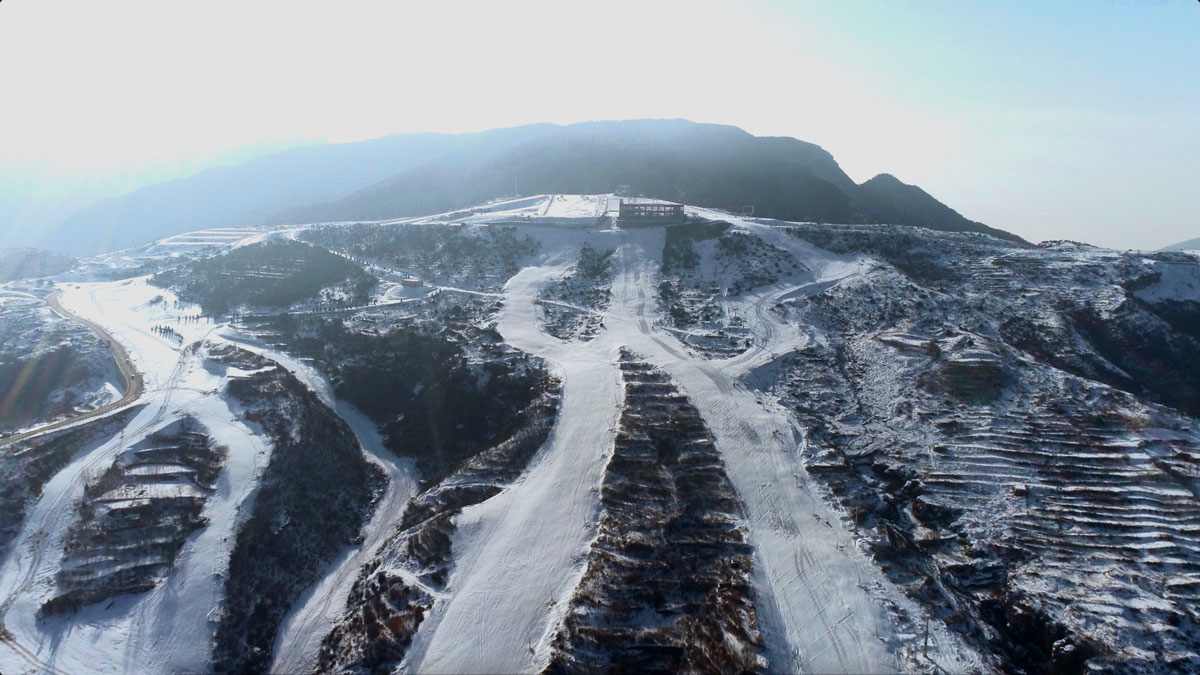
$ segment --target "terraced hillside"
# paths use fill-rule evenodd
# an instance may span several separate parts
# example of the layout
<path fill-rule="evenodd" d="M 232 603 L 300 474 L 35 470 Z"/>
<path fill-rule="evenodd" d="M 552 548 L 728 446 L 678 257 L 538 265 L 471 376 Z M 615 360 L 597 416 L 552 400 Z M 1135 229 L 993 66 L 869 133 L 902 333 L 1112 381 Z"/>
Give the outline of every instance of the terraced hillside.
<path fill-rule="evenodd" d="M 1200 259 L 1186 254 L 1109 251 L 1067 241 L 1039 245 L 914 227 L 785 223 L 689 207 L 686 226 L 623 228 L 599 216 L 607 197 L 554 195 L 493 202 L 457 212 L 391 222 L 217 234 L 228 239 L 176 257 L 169 241 L 121 253 L 123 271 L 158 265 L 180 298 L 146 278 L 97 280 L 95 258 L 55 283 L 64 307 L 111 333 L 145 383 L 131 409 L 34 435 L 0 449 L 0 669 L 6 672 L 657 672 L 1162 673 L 1200 670 Z M 41 282 L 0 294 L 4 307 L 38 308 Z M 202 319 L 189 301 L 223 298 L 227 309 Z"/>
<path fill-rule="evenodd" d="M 224 449 L 215 446 L 192 419 L 187 418 L 155 433 L 121 453 L 114 462 L 85 489 L 84 499 L 78 505 L 77 522 L 68 535 L 64 560 L 57 576 L 59 594 L 42 606 L 45 612 L 69 611 L 116 595 L 143 592 L 152 588 L 173 565 L 178 552 L 190 534 L 205 523 L 200 513 L 215 484 L 223 459 Z"/>
<path fill-rule="evenodd" d="M 1178 331 L 1157 342 L 1155 330 L 1167 321 L 1134 293 L 1158 283 L 1161 260 L 1089 250 L 1068 244 L 1037 250 L 979 244 L 926 257 L 907 256 L 894 231 L 865 232 L 865 250 L 905 265 L 885 265 L 816 297 L 788 302 L 792 318 L 819 326 L 825 338 L 793 356 L 778 389 L 807 429 L 805 451 L 812 472 L 821 478 L 889 576 L 934 616 L 970 638 L 998 669 L 1039 672 L 1190 670 L 1200 664 L 1198 606 L 1200 583 L 1200 428 L 1189 414 L 1195 398 L 1185 386 L 1168 392 L 1157 375 L 1164 367 L 1190 373 L 1193 341 Z"/>
<path fill-rule="evenodd" d="M 730 313 L 726 300 L 775 283 L 784 278 L 801 276 L 806 273 L 805 267 L 788 252 L 736 228 L 724 221 L 711 221 L 665 228 L 666 232 L 662 257 L 662 276 L 657 292 L 658 308 L 664 322 L 681 341 L 701 354 L 713 358 L 728 357 L 746 350 L 754 339 L 743 317 Z"/>
<path fill-rule="evenodd" d="M 156 274 L 152 283 L 175 290 L 181 300 L 198 304 L 207 315 L 214 316 L 243 308 L 258 309 L 284 309 L 303 303 L 310 309 L 326 309 L 367 303 L 377 280 L 350 261 L 325 249 L 286 239 L 273 239 L 260 243 L 233 249 L 220 255 L 200 259 Z"/>
<path fill-rule="evenodd" d="M 141 408 L 137 406 L 88 423 L 43 435 L 0 448 L 0 554 L 6 552 L 10 542 L 16 536 L 33 501 L 40 495 L 44 485 L 76 455 L 98 445 L 119 433 L 122 428 Z"/>
<path fill-rule="evenodd" d="M 619 361 L 625 388 L 625 405 L 613 453 L 606 469 L 601 490 L 602 512 L 586 569 L 553 645 L 549 673 L 636 670 L 644 672 L 746 672 L 767 670 L 749 576 L 752 552 L 741 529 L 742 508 L 702 419 L 666 374 L 624 350 Z"/>

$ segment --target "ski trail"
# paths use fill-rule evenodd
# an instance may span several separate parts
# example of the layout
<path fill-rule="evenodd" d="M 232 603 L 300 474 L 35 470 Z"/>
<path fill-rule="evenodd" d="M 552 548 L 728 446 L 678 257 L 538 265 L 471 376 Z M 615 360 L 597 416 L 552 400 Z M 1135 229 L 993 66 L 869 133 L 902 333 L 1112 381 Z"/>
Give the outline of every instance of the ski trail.
<path fill-rule="evenodd" d="M 436 603 L 416 634 L 404 665 L 412 672 L 527 672 L 541 669 L 546 663 L 549 643 L 581 575 L 598 511 L 600 481 L 614 441 L 623 390 L 615 360 L 620 345 L 602 334 L 590 343 L 563 342 L 540 331 L 535 302 L 540 285 L 562 273 L 561 267 L 529 267 L 514 276 L 505 287 L 505 307 L 497 328 L 511 345 L 546 359 L 561 382 L 561 401 L 556 423 L 522 479 L 491 499 L 463 510 L 456 520 L 454 568 L 447 583 L 448 599 Z"/>
<path fill-rule="evenodd" d="M 413 639 L 402 668 L 412 672 L 527 672 L 545 668 L 554 636 L 583 573 L 599 514 L 599 491 L 623 406 L 623 386 L 615 358 L 623 345 L 669 373 L 704 418 L 745 508 L 747 533 L 755 552 L 755 601 L 772 670 L 795 672 L 893 672 L 901 666 L 889 644 L 899 643 L 882 604 L 899 597 L 821 498 L 800 457 L 804 434 L 772 396 L 751 391 L 742 383 L 747 374 L 811 340 L 806 327 L 788 324 L 770 309 L 782 299 L 817 293 L 864 270 L 863 260 L 820 251 L 767 224 L 731 220 L 801 259 L 810 271 L 730 300 L 729 311 L 741 314 L 756 338 L 751 350 L 721 361 L 697 357 L 669 331 L 655 326 L 655 302 L 664 233 L 661 228 L 595 231 L 589 237 L 616 243 L 617 273 L 601 330 L 591 342 L 563 341 L 540 329 L 538 290 L 567 271 L 567 264 L 526 267 L 507 282 L 497 329 L 510 345 L 543 359 L 562 384 L 556 424 L 520 479 L 492 498 L 464 509 L 455 519 L 454 562 L 444 591 L 429 593 L 435 601 Z M 270 448 L 239 420 L 235 407 L 215 392 L 223 378 L 201 368 L 196 353 L 147 331 L 166 312 L 150 306 L 144 279 L 64 288 L 63 303 L 112 332 L 146 376 L 145 409 L 133 417 L 119 440 L 95 442 L 49 481 L 0 568 L 0 620 L 12 633 L 0 635 L 0 668 L 19 671 L 116 672 L 168 672 L 206 670 L 213 620 L 207 613 L 221 605 L 222 578 L 239 520 L 247 511 Z M 192 533 L 169 576 L 152 591 L 90 607 L 69 620 L 37 621 L 36 609 L 52 594 L 65 538 L 87 475 L 106 466 L 121 449 L 184 416 L 195 416 L 215 440 L 230 447 L 230 461 L 204 511 L 211 525 Z M 333 407 L 353 429 L 369 459 L 385 470 L 390 479 L 358 546 L 347 549 L 291 609 L 276 640 L 273 672 L 313 670 L 321 639 L 344 612 L 347 593 L 363 564 L 379 550 L 415 488 L 411 465 L 384 451 L 377 430 L 361 414 L 335 399 L 326 380 L 309 365 L 227 332 L 224 338 L 281 363 Z M 186 345 L 207 337 L 217 326 L 188 325 Z M 558 262 L 579 246 L 578 235 L 563 232 Z M 936 648 L 943 636 L 939 627 L 931 636 Z"/>
<path fill-rule="evenodd" d="M 148 307 L 170 307 L 170 300 L 156 305 L 148 301 L 160 293 L 142 280 L 73 285 L 63 292 L 64 306 L 104 327 L 125 347 L 146 381 L 145 407 L 118 434 L 92 445 L 51 478 L 31 510 L 0 572 L 0 588 L 5 601 L 0 618 L 10 633 L 7 645 L 39 662 L 39 667 L 74 672 L 181 672 L 207 669 L 212 626 L 211 612 L 223 598 L 223 575 L 243 504 L 252 497 L 268 450 L 218 392 L 223 379 L 202 366 L 199 345 L 217 326 L 199 321 L 181 327 L 186 339 L 180 345 L 154 333 L 151 326 L 170 319 L 162 309 L 157 316 L 146 316 Z M 207 499 L 202 514 L 210 524 L 192 533 L 185 541 L 169 574 L 149 592 L 119 596 L 83 608 L 76 614 L 38 619 L 38 608 L 57 591 L 55 576 L 63 558 L 63 547 L 88 478 L 103 471 L 128 447 L 184 417 L 194 417 L 218 444 L 228 446 L 228 456 L 213 494 Z"/>
<path fill-rule="evenodd" d="M 239 421 L 228 401 L 219 397 L 211 397 L 185 410 L 202 425 L 214 443 L 228 448 L 227 457 L 214 493 L 209 496 L 202 515 L 209 524 L 195 532 L 181 550 L 174 567 L 165 580 L 148 593 L 129 613 L 130 632 L 125 650 L 127 670 L 146 670 L 148 665 L 164 673 L 204 671 L 209 665 L 208 643 L 216 626 L 212 612 L 224 602 L 224 576 L 232 549 L 227 543 L 234 540 L 258 489 L 257 477 L 266 464 L 271 450 L 252 430 Z M 97 635 L 95 640 L 100 643 L 105 635 Z"/>
<path fill-rule="evenodd" d="M 404 665 L 409 672 L 525 672 L 546 666 L 550 643 L 582 570 L 596 521 L 597 496 L 592 492 L 600 483 L 622 403 L 620 381 L 612 359 L 624 344 L 670 373 L 697 408 L 714 435 L 730 476 L 745 505 L 750 536 L 756 551 L 756 600 L 772 667 L 784 671 L 847 672 L 893 672 L 899 667 L 886 642 L 891 630 L 880 603 L 865 588 L 879 576 L 811 486 L 797 451 L 797 437 L 786 411 L 748 391 L 738 380 L 750 369 L 775 357 L 773 350 L 790 351 L 806 343 L 807 334 L 772 315 L 768 308 L 781 297 L 821 289 L 854 270 L 837 259 L 800 284 L 781 284 L 749 299 L 758 340 L 752 353 L 721 362 L 695 357 L 676 338 L 652 325 L 663 230 L 654 228 L 619 232 L 618 271 L 602 331 L 591 344 L 578 344 L 554 339 L 539 330 L 534 300 L 541 285 L 563 272 L 559 267 L 526 268 L 507 283 L 499 330 L 511 345 L 547 359 L 563 382 L 563 400 L 555 430 L 522 480 L 491 500 L 463 511 L 454 543 L 456 562 L 447 587 L 448 599 L 436 603 L 419 630 Z"/>
<path fill-rule="evenodd" d="M 388 482 L 371 519 L 363 525 L 363 544 L 348 549 L 330 565 L 329 571 L 312 587 L 300 597 L 281 625 L 274 647 L 275 655 L 270 672 L 309 672 L 314 671 L 320 644 L 334 622 L 344 615 L 347 596 L 360 571 L 386 541 L 416 488 L 411 462 L 400 460 L 384 449 L 377 430 L 362 414 L 347 404 L 341 403 L 336 410 L 356 433 L 368 458 L 385 472 Z"/>
<path fill-rule="evenodd" d="M 635 320 L 642 329 L 627 336 L 630 347 L 670 373 L 701 414 L 715 438 L 730 477 L 745 505 L 750 535 L 756 551 L 756 595 L 772 668 L 796 672 L 895 672 L 899 666 L 886 644 L 890 631 L 882 605 L 861 584 L 875 577 L 874 565 L 853 545 L 850 534 L 842 530 L 839 519 L 814 491 L 799 456 L 790 418 L 781 408 L 761 401 L 737 381 L 751 366 L 769 356 L 761 346 L 752 358 L 736 358 L 723 362 L 694 357 L 669 332 L 656 330 L 646 314 L 646 305 L 657 289 L 657 260 L 661 258 L 661 246 L 643 235 L 640 243 L 623 248 L 621 259 L 645 290 L 633 303 L 614 301 L 613 312 Z M 803 334 L 782 328 L 766 311 L 758 311 L 762 343 L 772 348 L 794 349 Z"/>
<path fill-rule="evenodd" d="M 387 481 L 371 519 L 362 527 L 362 544 L 347 548 L 331 565 L 323 577 L 300 597 L 282 623 L 274 645 L 274 657 L 270 672 L 310 672 L 315 670 L 320 643 L 335 622 L 344 615 L 349 592 L 360 571 L 386 541 L 417 487 L 413 462 L 397 457 L 386 449 L 378 429 L 364 414 L 348 403 L 335 398 L 327 379 L 313 368 L 282 353 L 253 344 L 236 341 L 232 332 L 224 336 L 241 347 L 275 360 L 308 386 L 350 426 L 367 458 L 385 473 Z"/>

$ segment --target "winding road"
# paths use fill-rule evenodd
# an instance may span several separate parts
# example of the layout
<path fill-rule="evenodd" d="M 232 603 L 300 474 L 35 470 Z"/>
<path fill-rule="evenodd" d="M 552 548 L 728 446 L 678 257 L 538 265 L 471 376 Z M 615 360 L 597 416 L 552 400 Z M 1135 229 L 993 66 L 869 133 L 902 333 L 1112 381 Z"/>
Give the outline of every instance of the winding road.
<path fill-rule="evenodd" d="M 75 321 L 87 327 L 109 346 L 125 384 L 124 394 L 118 399 L 94 410 L 66 419 L 44 425 L 0 439 L 0 447 L 2 447 L 38 436 L 91 419 L 101 417 L 125 408 L 140 398 L 144 391 L 144 379 L 141 374 L 134 366 L 125 348 L 106 330 L 98 324 L 75 314 L 64 308 L 59 301 L 61 291 L 56 289 L 46 297 L 46 302 L 55 313 L 66 319 Z"/>

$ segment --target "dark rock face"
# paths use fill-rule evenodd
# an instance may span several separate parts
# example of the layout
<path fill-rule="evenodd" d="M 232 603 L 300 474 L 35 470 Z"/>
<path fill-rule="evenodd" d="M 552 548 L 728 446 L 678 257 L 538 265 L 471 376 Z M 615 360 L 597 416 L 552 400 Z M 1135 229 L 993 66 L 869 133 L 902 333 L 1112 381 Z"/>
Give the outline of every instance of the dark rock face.
<path fill-rule="evenodd" d="M 318 579 L 338 553 L 355 541 L 385 480 L 379 469 L 367 461 L 354 435 L 346 423 L 291 374 L 267 360 L 236 348 L 212 349 L 211 358 L 229 365 L 256 368 L 276 366 L 230 382 L 227 391 L 246 408 L 245 419 L 259 424 L 274 446 L 251 512 L 238 533 L 226 582 L 226 599 L 216 633 L 213 661 L 216 672 L 264 672 L 270 665 L 274 641 L 282 620 L 302 591 Z"/>
<path fill-rule="evenodd" d="M 665 374 L 626 352 L 620 361 L 626 385 L 626 404 L 614 450 L 605 474 L 601 496 L 603 511 L 584 575 L 571 600 L 567 616 L 554 641 L 549 673 L 618 671 L 661 672 L 739 672 L 767 670 L 749 576 L 753 555 L 740 526 L 741 504 L 726 475 L 712 439 L 698 413 Z"/>
<path fill-rule="evenodd" d="M 914 517 L 924 525 L 935 528 L 941 528 L 948 527 L 961 514 L 961 510 L 933 500 L 926 496 L 917 496 L 911 503 L 911 510 Z"/>
<path fill-rule="evenodd" d="M 42 607 L 44 613 L 68 611 L 121 594 L 138 593 L 152 589 L 172 567 L 187 537 L 206 522 L 200 515 L 220 471 L 226 450 L 215 446 L 190 417 L 152 435 L 124 451 L 109 468 L 86 487 L 84 498 L 78 505 L 78 519 L 67 536 L 64 559 L 56 578 L 61 592 Z"/>
<path fill-rule="evenodd" d="M 558 383 L 550 380 L 541 394 L 513 418 L 508 428 L 499 434 L 501 441 L 465 461 L 458 469 L 410 500 L 396 533 L 385 545 L 381 553 L 364 570 L 350 591 L 347 614 L 323 641 L 318 657 L 318 671 L 388 672 L 403 659 L 415 633 L 448 579 L 452 563 L 451 537 L 455 529 L 452 518 L 468 506 L 487 500 L 519 477 L 545 441 L 556 418 L 559 401 Z"/>

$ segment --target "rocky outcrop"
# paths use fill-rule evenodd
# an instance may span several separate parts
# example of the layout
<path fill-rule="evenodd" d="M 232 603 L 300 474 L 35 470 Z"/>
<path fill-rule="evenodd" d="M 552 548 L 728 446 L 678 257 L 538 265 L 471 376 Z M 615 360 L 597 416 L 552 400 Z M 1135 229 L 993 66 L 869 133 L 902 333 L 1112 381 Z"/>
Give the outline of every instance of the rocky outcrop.
<path fill-rule="evenodd" d="M 652 672 L 741 672 L 767 670 L 749 576 L 753 556 L 742 527 L 742 508 L 703 420 L 666 374 L 625 351 L 621 359 L 627 400 L 615 446 L 601 489 L 602 514 L 583 578 L 572 596 L 566 617 L 552 645 L 550 673 L 627 671 Z"/>

